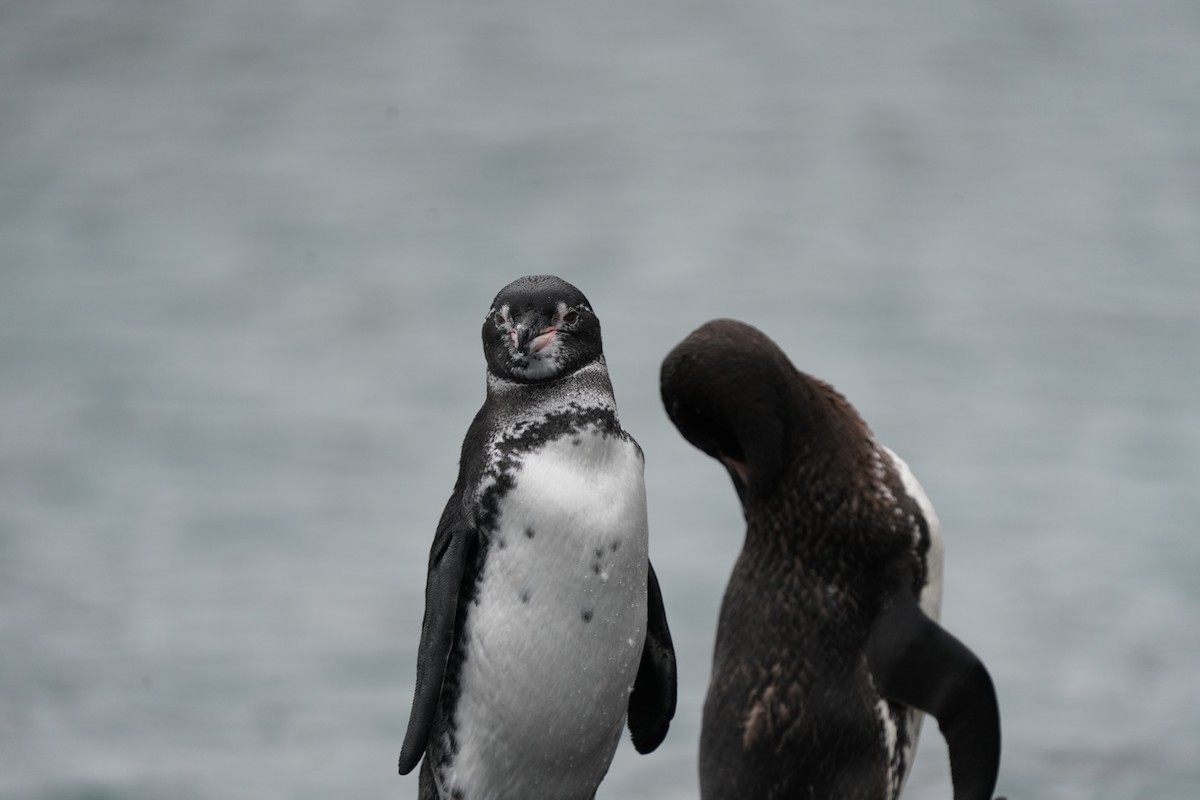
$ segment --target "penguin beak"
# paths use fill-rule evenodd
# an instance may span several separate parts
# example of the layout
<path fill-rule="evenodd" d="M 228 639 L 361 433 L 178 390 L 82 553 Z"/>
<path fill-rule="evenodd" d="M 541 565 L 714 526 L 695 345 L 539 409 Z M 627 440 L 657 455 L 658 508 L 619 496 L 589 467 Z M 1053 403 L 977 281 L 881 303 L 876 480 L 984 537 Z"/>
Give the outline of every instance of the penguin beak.
<path fill-rule="evenodd" d="M 748 467 L 745 463 L 723 455 L 716 456 L 726 468 L 744 509 L 746 504 L 746 496 L 749 483 Z"/>
<path fill-rule="evenodd" d="M 553 342 L 557 334 L 557 329 L 551 326 L 543 329 L 527 326 L 523 324 L 518 324 L 512 334 L 515 346 L 522 355 L 531 355 L 545 349 Z"/>

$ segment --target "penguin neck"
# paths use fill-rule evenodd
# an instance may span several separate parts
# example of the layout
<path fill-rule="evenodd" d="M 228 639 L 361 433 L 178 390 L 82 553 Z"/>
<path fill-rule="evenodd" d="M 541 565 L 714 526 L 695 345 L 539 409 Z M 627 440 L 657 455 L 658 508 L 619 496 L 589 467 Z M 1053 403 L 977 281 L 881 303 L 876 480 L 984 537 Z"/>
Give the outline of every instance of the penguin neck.
<path fill-rule="evenodd" d="M 795 391 L 798 411 L 791 424 L 792 430 L 799 434 L 800 444 L 806 452 L 806 458 L 815 462 L 825 459 L 857 459 L 869 456 L 873 448 L 871 431 L 856 409 L 829 383 L 798 371 Z"/>
<path fill-rule="evenodd" d="M 743 503 L 770 503 L 766 498 L 779 497 L 778 486 L 785 484 L 805 493 L 832 494 L 843 477 L 868 467 L 874 447 L 871 431 L 851 405 L 831 385 L 797 371 L 787 388 L 756 402 L 754 414 L 729 414 L 733 427 L 732 432 L 742 453 L 741 469 L 722 459 L 726 466 L 745 483 L 739 490 Z"/>
<path fill-rule="evenodd" d="M 792 385 L 792 398 L 778 427 L 782 432 L 776 441 L 778 459 L 772 463 L 774 471 L 756 470 L 755 460 L 748 461 L 748 473 L 752 479 L 740 494 L 747 523 L 747 541 L 758 541 L 776 553 L 796 551 L 811 553 L 827 548 L 833 553 L 864 534 L 861 529 L 875 517 L 878 489 L 879 448 L 868 426 L 844 397 L 828 384 L 800 373 L 801 379 Z M 746 447 L 747 452 L 771 452 L 764 442 L 756 448 Z"/>
<path fill-rule="evenodd" d="M 521 382 L 497 375 L 490 370 L 487 374 L 487 404 L 507 411 L 508 415 L 523 418 L 540 417 L 551 409 L 561 409 L 565 404 L 580 409 L 603 409 L 616 414 L 615 397 L 604 358 L 601 356 L 576 370 L 549 381 L 533 383 Z"/>

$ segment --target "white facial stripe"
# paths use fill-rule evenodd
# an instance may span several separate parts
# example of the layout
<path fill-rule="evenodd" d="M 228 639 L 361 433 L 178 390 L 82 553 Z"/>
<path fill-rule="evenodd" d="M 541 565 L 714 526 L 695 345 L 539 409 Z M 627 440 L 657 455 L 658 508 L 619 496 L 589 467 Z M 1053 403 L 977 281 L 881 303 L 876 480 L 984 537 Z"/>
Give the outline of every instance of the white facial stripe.
<path fill-rule="evenodd" d="M 507 304 L 497 309 L 490 310 L 489 315 L 498 329 L 505 331 L 511 331 L 512 327 L 511 321 L 509 317 L 509 308 Z"/>

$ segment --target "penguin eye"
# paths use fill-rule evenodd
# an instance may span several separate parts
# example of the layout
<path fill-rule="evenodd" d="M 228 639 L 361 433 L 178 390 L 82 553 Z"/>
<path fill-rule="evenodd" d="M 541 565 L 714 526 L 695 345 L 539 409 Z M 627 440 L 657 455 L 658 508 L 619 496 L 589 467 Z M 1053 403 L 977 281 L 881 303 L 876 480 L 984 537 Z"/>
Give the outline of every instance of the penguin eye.
<path fill-rule="evenodd" d="M 570 310 L 565 313 L 562 318 L 562 321 L 568 325 L 573 324 L 577 321 L 578 317 L 578 313 L 574 310 Z"/>
<path fill-rule="evenodd" d="M 505 319 L 503 314 L 497 311 L 494 316 L 494 323 L 497 329 L 502 329 L 505 327 Z"/>

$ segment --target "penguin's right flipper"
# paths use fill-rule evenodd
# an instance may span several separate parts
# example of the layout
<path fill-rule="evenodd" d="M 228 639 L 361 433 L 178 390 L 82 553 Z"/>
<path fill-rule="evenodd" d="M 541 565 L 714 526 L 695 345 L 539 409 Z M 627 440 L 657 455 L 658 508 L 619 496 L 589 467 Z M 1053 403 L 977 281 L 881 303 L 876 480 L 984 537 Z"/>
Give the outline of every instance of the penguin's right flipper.
<path fill-rule="evenodd" d="M 676 660 L 659 585 L 653 567 L 648 562 L 647 589 L 647 625 L 646 638 L 633 690 L 629 698 L 627 722 L 635 748 L 641 754 L 649 753 L 658 747 L 665 737 L 676 708 L 677 688 Z"/>
<path fill-rule="evenodd" d="M 475 533 L 463 511 L 460 494 L 457 488 L 442 514 L 431 548 L 426 585 L 424 614 L 417 663 L 417 674 L 409 723 L 399 758 L 399 774 L 408 774 L 419 762 L 425 750 L 440 696 L 447 661 L 453 640 L 461 583 Z"/>
<path fill-rule="evenodd" d="M 873 625 L 866 647 L 867 661 L 881 695 L 890 700 L 922 710 L 936 718 L 949 748 L 954 800 L 990 800 L 995 789 L 999 766 L 1001 743 L 999 710 L 993 683 L 983 662 L 964 645 L 923 613 L 914 597 L 910 595 L 896 601 L 879 616 Z"/>

